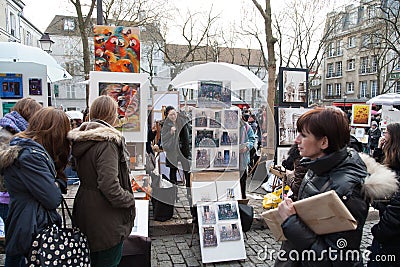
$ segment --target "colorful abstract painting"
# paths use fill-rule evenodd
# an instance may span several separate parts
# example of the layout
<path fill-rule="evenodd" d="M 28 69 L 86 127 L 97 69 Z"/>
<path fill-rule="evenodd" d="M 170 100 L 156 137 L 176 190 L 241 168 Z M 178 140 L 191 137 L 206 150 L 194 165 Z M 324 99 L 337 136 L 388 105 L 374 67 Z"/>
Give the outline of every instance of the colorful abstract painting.
<path fill-rule="evenodd" d="M 117 128 L 123 128 L 124 130 L 135 131 L 140 131 L 140 84 L 136 83 L 119 83 L 99 82 L 99 95 L 108 95 L 112 97 L 117 101 L 118 105 L 118 121 L 116 125 Z"/>
<path fill-rule="evenodd" d="M 95 65 L 95 70 L 98 71 L 121 72 L 139 73 L 140 67 L 140 53 L 139 28 L 135 27 L 111 26 L 97 25 L 94 27 Z"/>

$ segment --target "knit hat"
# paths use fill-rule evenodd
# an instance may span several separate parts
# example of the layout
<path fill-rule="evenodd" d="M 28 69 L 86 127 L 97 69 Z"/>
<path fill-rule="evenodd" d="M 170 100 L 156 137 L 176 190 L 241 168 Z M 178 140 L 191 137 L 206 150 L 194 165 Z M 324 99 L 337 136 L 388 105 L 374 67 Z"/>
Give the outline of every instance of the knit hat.
<path fill-rule="evenodd" d="M 373 125 L 378 126 L 378 123 L 376 121 L 372 121 L 371 126 Z"/>

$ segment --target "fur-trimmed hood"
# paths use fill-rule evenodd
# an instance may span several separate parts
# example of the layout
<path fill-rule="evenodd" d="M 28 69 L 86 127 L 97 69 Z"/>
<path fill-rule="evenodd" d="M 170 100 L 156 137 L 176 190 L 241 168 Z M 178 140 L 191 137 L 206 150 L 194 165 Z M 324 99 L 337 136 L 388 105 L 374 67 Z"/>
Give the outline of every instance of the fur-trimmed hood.
<path fill-rule="evenodd" d="M 19 146 L 12 146 L 4 144 L 0 144 L 0 172 L 4 169 L 8 167 L 13 164 L 13 163 L 17 158 L 21 149 L 21 147 Z"/>
<path fill-rule="evenodd" d="M 87 122 L 83 123 L 80 127 L 72 130 L 68 134 L 68 139 L 74 142 L 93 141 L 112 141 L 118 143 L 116 144 L 121 144 L 122 140 L 122 136 L 121 132 L 117 130 L 110 125 L 102 121 L 93 121 L 91 122 Z"/>
<path fill-rule="evenodd" d="M 371 201 L 378 199 L 383 199 L 387 198 L 391 196 L 398 190 L 399 184 L 397 178 L 396 173 L 387 167 L 377 162 L 371 157 L 364 153 L 359 153 L 361 158 L 367 166 L 367 171 L 369 174 L 366 178 L 363 186 L 363 190 L 365 197 Z"/>
<path fill-rule="evenodd" d="M 106 141 L 116 143 L 119 147 L 124 141 L 121 132 L 117 130 L 110 125 L 105 122 L 98 120 L 94 121 L 88 122 L 83 123 L 80 127 L 72 130 L 68 134 L 68 139 L 72 141 L 73 144 L 72 149 L 72 154 L 78 158 L 91 148 L 91 147 L 99 142 L 103 142 Z"/>

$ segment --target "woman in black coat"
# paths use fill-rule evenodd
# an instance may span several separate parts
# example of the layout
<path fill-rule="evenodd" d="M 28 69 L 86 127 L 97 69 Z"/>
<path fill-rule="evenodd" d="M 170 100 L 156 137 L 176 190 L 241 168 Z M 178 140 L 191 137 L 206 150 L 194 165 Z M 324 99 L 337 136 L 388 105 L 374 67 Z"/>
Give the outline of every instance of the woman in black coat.
<path fill-rule="evenodd" d="M 70 144 L 66 137 L 70 127 L 69 119 L 63 111 L 48 107 L 37 111 L 30 121 L 27 129 L 17 135 L 10 141 L 10 145 L 0 152 L 0 170 L 4 175 L 6 187 L 10 195 L 10 209 L 6 224 L 6 257 L 12 257 L 12 262 L 8 262 L 6 266 L 25 266 L 25 258 L 31 249 L 33 238 L 51 223 L 61 224 L 61 218 L 55 209 L 60 205 L 62 198 L 60 187 L 66 187 L 65 175 L 63 178 L 63 170 L 67 164 Z"/>
<path fill-rule="evenodd" d="M 190 187 L 190 166 L 191 154 L 190 147 L 191 143 L 190 138 L 188 122 L 184 118 L 179 116 L 174 107 L 168 106 L 165 110 L 165 114 L 166 118 L 163 124 L 161 131 L 161 142 L 163 150 L 166 152 L 166 158 L 167 160 L 166 165 L 170 168 L 170 172 L 169 176 L 171 183 L 177 184 L 177 177 L 178 163 L 181 162 L 185 177 L 186 187 Z"/>
<path fill-rule="evenodd" d="M 400 266 L 400 189 L 393 196 L 386 200 L 382 201 L 375 201 L 373 206 L 379 210 L 380 219 L 378 223 L 371 228 L 373 239 L 372 245 L 370 249 L 372 253 L 369 258 L 368 266 Z M 396 123 L 387 125 L 387 130 L 384 135 L 385 143 L 383 150 L 385 157 L 383 163 L 391 169 L 396 172 L 398 181 L 400 181 L 400 123 Z"/>
<path fill-rule="evenodd" d="M 346 252 L 359 251 L 363 228 L 368 212 L 368 203 L 362 195 L 362 186 L 368 173 L 366 166 L 357 153 L 351 149 L 347 149 L 350 136 L 347 116 L 340 110 L 329 108 L 317 108 L 304 113 L 297 121 L 297 128 L 299 133 L 295 140 L 302 158 L 301 164 L 308 169 L 299 189 L 298 196 L 299 200 L 307 198 L 333 189 L 346 206 L 357 222 L 357 228 L 353 230 L 327 234 L 318 234 L 309 228 L 298 215 L 290 198 L 283 200 L 278 207 L 278 211 L 284 222 L 280 225 L 287 240 L 282 245 L 282 249 L 285 253 L 276 259 L 276 266 L 362 266 L 362 260 L 351 256 L 343 258 L 332 258 L 328 252 L 332 250 L 334 255 L 339 255 L 339 251 L 347 256 Z M 301 257 L 308 253 L 316 257 Z M 299 256 L 293 258 L 293 252 L 297 252 Z M 342 246 L 341 240 L 346 241 L 346 246 Z"/>

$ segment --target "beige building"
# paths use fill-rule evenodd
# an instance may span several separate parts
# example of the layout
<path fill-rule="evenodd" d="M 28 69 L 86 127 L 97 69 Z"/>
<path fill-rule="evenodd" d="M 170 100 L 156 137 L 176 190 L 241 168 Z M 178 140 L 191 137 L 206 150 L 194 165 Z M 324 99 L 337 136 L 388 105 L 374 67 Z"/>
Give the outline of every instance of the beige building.
<path fill-rule="evenodd" d="M 40 47 L 39 40 L 42 36 L 42 32 L 38 29 L 23 16 L 23 11 L 25 4 L 20 0 L 0 0 L 0 42 L 16 42 L 31 46 Z"/>
<path fill-rule="evenodd" d="M 326 39 L 323 69 L 321 77 L 322 87 L 321 96 L 324 104 L 332 104 L 338 106 L 346 106 L 348 110 L 351 106 L 351 103 L 363 103 L 375 96 L 385 92 L 400 92 L 400 84 L 394 79 L 389 79 L 399 70 L 397 62 L 390 63 L 396 55 L 382 45 L 382 41 L 378 38 L 382 25 L 380 3 L 386 1 L 372 0 L 361 0 L 358 6 L 350 5 L 346 6 L 343 11 L 339 11 L 332 12 L 327 15 L 327 21 L 325 29 L 326 36 L 330 36 Z"/>

